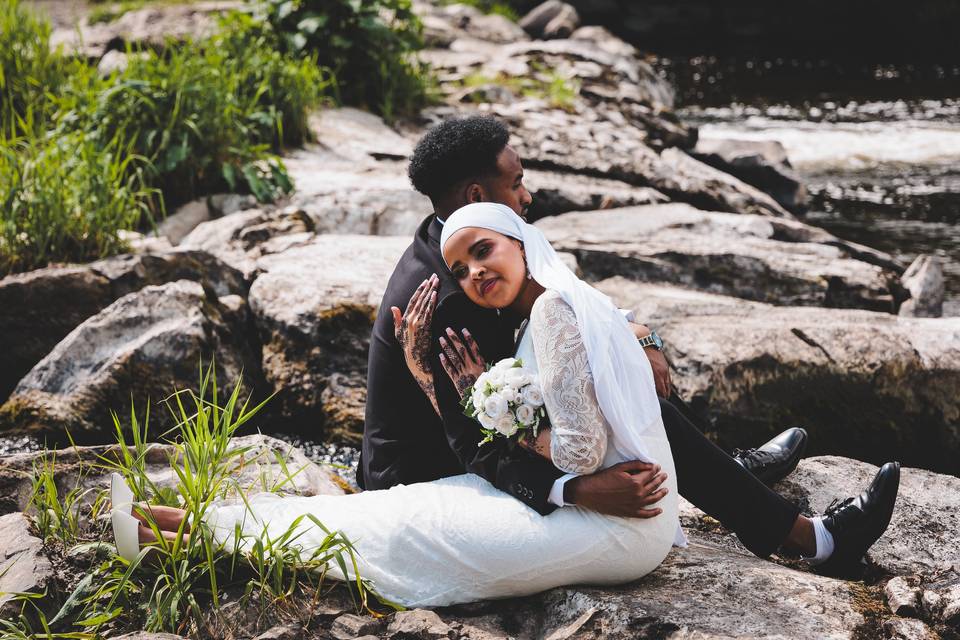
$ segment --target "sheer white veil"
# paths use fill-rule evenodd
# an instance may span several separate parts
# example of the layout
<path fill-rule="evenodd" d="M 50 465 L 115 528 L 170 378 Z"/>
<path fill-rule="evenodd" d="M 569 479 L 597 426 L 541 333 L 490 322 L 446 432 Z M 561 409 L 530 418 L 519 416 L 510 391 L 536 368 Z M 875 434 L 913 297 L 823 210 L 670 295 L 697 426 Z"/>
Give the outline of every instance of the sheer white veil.
<path fill-rule="evenodd" d="M 508 207 L 502 204 L 485 202 L 466 205 L 449 216 L 445 222 L 441 237 L 441 251 L 450 237 L 459 230 L 469 227 L 485 228 L 519 240 L 523 242 L 528 268 L 533 278 L 545 288 L 555 290 L 574 311 L 585 347 L 601 411 L 610 425 L 615 446 L 623 453 L 635 459 L 654 463 L 643 440 L 645 436 L 659 433 L 660 407 L 650 363 L 622 314 L 608 297 L 577 277 L 560 258 L 539 229 L 527 223 Z"/>

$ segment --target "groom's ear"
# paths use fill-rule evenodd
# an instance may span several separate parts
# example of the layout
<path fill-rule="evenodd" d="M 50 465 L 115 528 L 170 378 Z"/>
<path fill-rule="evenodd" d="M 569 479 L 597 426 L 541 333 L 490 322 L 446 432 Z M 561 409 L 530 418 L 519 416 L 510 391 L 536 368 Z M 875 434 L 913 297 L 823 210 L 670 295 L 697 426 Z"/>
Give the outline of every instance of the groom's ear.
<path fill-rule="evenodd" d="M 466 199 L 468 203 L 483 202 L 485 199 L 482 187 L 477 183 L 472 183 L 467 186 L 466 193 Z"/>

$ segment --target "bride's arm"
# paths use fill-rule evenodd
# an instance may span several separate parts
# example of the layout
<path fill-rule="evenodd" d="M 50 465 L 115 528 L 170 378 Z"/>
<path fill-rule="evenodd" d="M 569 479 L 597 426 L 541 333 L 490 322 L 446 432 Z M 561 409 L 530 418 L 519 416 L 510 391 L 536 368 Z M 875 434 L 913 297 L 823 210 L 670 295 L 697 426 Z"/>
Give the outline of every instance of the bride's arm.
<path fill-rule="evenodd" d="M 548 292 L 534 306 L 530 320 L 530 328 L 545 405 L 550 422 L 549 439 L 550 457 L 556 467 L 568 473 L 587 474 L 598 470 L 603 462 L 607 446 L 607 428 L 598 403 L 584 345 L 573 310 L 559 297 Z"/>

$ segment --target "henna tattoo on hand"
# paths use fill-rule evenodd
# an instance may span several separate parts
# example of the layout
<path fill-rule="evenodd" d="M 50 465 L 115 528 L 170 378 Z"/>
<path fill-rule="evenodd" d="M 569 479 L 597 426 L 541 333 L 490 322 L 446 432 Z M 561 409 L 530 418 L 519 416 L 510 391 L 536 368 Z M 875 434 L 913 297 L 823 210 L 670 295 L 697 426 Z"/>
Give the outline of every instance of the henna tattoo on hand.
<path fill-rule="evenodd" d="M 460 374 L 454 382 L 457 391 L 461 398 L 464 396 L 465 390 L 475 384 L 477 377 L 471 374 Z"/>
<path fill-rule="evenodd" d="M 435 393 L 432 376 L 425 378 L 415 375 L 414 377 L 422 391 L 430 401 L 435 411 L 439 415 L 441 415 Z"/>

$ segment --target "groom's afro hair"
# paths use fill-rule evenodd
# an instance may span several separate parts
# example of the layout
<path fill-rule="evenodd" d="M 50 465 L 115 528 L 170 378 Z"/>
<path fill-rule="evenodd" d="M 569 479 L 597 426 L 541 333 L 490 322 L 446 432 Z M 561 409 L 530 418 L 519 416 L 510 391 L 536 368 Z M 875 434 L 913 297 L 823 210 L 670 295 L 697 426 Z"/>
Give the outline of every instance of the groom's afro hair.
<path fill-rule="evenodd" d="M 509 132 L 506 126 L 494 117 L 484 116 L 472 116 L 465 118 L 448 119 L 428 131 L 417 144 L 410 161 L 408 175 L 414 188 L 435 202 L 452 188 L 468 179 L 495 174 L 497 157 L 509 141 Z"/>

